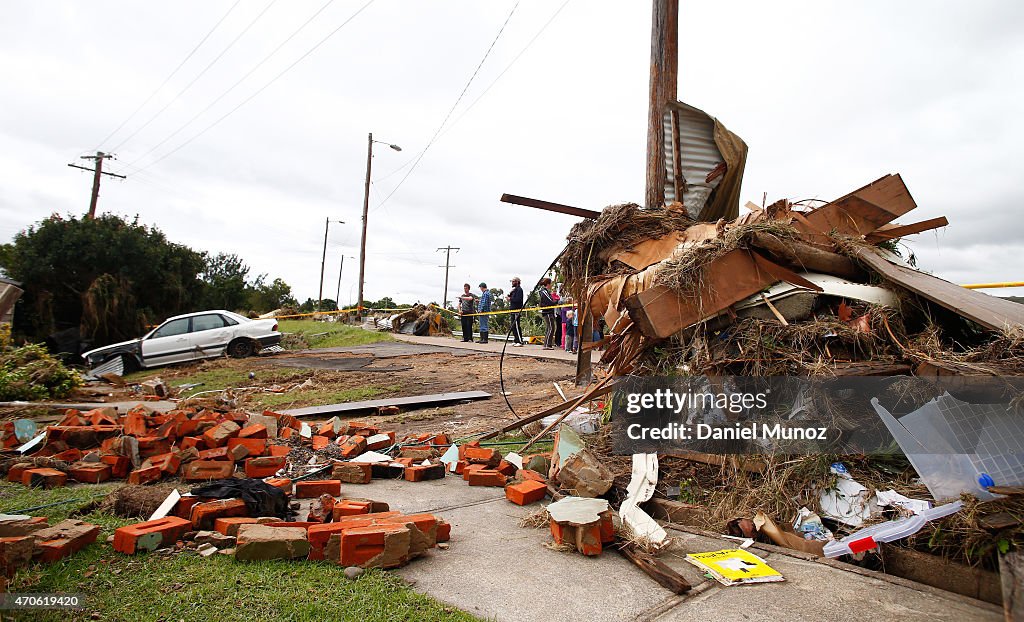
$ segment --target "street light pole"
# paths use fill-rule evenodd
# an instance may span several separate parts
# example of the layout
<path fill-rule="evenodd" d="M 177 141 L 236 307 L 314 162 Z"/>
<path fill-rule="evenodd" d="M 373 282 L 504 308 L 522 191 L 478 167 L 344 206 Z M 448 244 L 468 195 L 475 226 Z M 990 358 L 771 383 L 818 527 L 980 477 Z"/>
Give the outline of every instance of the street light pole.
<path fill-rule="evenodd" d="M 370 191 L 373 150 L 373 144 L 376 142 L 383 144 L 387 144 L 392 149 L 396 151 L 402 151 L 398 145 L 385 143 L 381 141 L 374 141 L 372 131 L 368 136 L 367 158 L 364 193 L 364 198 L 362 216 L 362 228 L 360 248 L 360 261 L 358 289 L 357 314 L 361 315 L 363 309 L 364 295 L 365 258 L 366 252 L 367 222 L 369 197 Z"/>
<path fill-rule="evenodd" d="M 317 311 L 322 310 L 322 300 L 325 265 L 327 245 L 330 220 L 329 217 L 325 219 L 325 230 L 320 277 L 320 282 L 317 306 Z M 334 221 L 341 225 L 345 223 L 342 221 Z"/>

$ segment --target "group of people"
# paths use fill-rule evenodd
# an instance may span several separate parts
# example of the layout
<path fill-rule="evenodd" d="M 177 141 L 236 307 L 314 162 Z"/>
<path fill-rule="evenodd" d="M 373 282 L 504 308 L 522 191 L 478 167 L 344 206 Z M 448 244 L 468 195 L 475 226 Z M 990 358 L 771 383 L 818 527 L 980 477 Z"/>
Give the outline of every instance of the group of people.
<path fill-rule="evenodd" d="M 541 313 L 545 327 L 543 349 L 550 350 L 560 347 L 571 353 L 576 353 L 579 347 L 578 312 L 570 296 L 561 296 L 551 288 L 553 283 L 550 278 L 545 278 L 540 281 L 539 293 Z M 484 344 L 488 343 L 489 331 L 489 316 L 494 300 L 493 295 L 485 282 L 481 282 L 478 287 L 481 292 L 479 296 L 472 292 L 470 284 L 464 284 L 464 292 L 459 297 L 459 308 L 462 331 L 462 342 L 473 342 L 473 332 L 474 318 L 479 318 L 480 343 Z M 514 348 L 525 346 L 521 325 L 521 311 L 524 307 L 525 298 L 519 277 L 514 277 L 511 281 L 512 288 L 506 296 L 511 312 L 511 330 Z"/>

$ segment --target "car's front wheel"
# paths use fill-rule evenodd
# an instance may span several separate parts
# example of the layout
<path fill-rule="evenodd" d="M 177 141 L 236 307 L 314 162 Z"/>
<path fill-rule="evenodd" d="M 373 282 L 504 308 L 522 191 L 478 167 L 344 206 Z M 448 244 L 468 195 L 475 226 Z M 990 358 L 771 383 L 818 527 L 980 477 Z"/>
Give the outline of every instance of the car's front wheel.
<path fill-rule="evenodd" d="M 244 358 L 252 356 L 256 353 L 256 348 L 254 342 L 248 339 L 239 339 L 229 343 L 227 350 L 228 355 L 234 358 Z"/>

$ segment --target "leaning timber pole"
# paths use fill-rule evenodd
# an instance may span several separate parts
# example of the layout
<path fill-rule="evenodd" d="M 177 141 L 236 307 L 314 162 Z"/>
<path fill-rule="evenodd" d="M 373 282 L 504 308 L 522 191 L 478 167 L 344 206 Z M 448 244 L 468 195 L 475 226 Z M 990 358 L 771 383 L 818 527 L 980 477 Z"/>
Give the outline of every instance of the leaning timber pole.
<path fill-rule="evenodd" d="M 666 182 L 665 131 L 664 119 L 668 103 L 677 100 L 678 54 L 678 0 L 653 0 L 648 128 L 645 207 L 651 208 L 664 206 L 664 190 Z"/>

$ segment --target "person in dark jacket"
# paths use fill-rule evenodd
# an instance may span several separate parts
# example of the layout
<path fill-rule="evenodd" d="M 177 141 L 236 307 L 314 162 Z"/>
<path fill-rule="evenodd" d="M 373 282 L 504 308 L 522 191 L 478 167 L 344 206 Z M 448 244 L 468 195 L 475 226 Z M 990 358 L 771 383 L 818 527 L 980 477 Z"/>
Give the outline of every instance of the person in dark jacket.
<path fill-rule="evenodd" d="M 524 306 L 524 298 L 523 291 L 521 287 L 521 281 L 519 277 L 515 277 L 511 280 L 512 288 L 510 292 L 507 296 L 510 308 L 513 312 L 511 315 L 511 325 L 513 338 L 515 347 L 521 347 L 525 345 L 522 336 L 520 320 L 521 310 Z"/>
<path fill-rule="evenodd" d="M 552 281 L 549 277 L 541 280 L 540 299 L 540 303 L 541 311 L 545 326 L 545 337 L 543 349 L 548 350 L 554 349 L 554 345 L 556 317 L 554 307 L 555 303 L 551 294 L 551 287 Z"/>
<path fill-rule="evenodd" d="M 460 305 L 460 316 L 462 331 L 462 342 L 473 342 L 473 330 L 474 318 L 471 314 L 475 313 L 476 297 L 471 291 L 471 287 L 467 282 L 464 286 L 464 293 L 459 297 Z"/>

